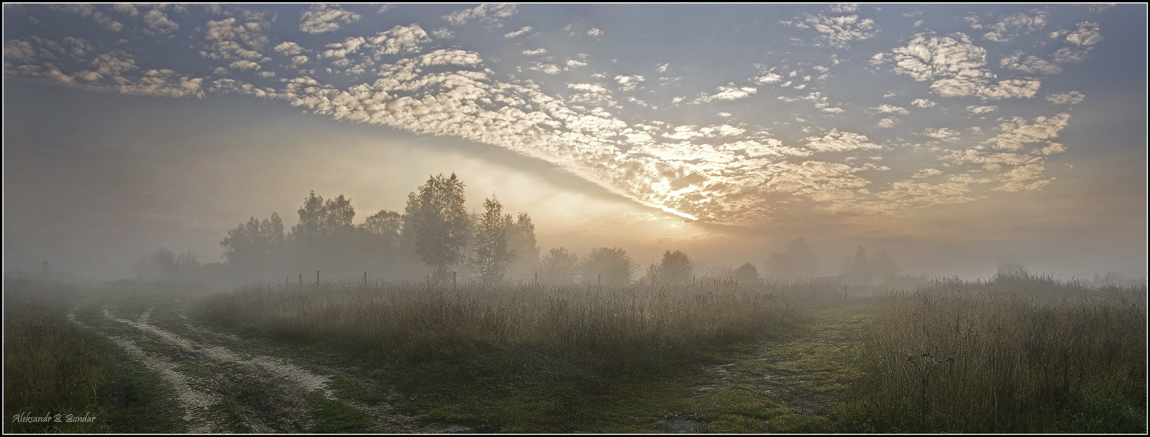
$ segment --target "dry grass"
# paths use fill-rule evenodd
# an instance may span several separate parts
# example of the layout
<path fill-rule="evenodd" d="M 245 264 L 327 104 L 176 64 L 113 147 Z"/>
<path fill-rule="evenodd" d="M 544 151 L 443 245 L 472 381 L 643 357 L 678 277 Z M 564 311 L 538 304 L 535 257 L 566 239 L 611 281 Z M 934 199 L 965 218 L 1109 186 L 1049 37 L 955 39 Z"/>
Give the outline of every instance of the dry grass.
<path fill-rule="evenodd" d="M 318 289 L 314 286 L 255 285 L 208 298 L 202 306 L 203 316 L 236 329 L 252 329 L 286 340 L 304 343 L 337 343 L 346 351 L 416 360 L 465 357 L 488 353 L 518 356 L 529 361 L 550 360 L 586 362 L 609 368 L 641 367 L 673 356 L 689 354 L 703 346 L 747 339 L 762 332 L 764 327 L 785 320 L 789 313 L 786 306 L 771 292 L 730 284 L 717 284 L 654 288 L 647 286 L 599 288 L 595 286 L 498 286 L 460 285 L 457 289 L 414 283 L 363 286 L 357 283 L 327 283 Z"/>
<path fill-rule="evenodd" d="M 867 418 L 877 431 L 1016 432 L 1146 432 L 1146 286 L 1132 289 L 1106 288 L 1095 290 L 1045 277 L 1002 277 L 990 282 L 938 282 L 913 292 L 897 293 L 886 298 L 886 309 L 879 314 L 865 336 L 861 360 L 866 375 L 858 389 L 860 404 L 854 405 L 856 415 Z"/>

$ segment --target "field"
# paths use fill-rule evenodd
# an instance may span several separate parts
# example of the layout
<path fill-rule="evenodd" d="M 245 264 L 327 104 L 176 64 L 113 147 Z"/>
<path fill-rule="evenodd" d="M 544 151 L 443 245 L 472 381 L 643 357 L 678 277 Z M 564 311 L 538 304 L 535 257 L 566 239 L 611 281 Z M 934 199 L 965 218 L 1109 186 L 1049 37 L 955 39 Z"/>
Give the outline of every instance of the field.
<path fill-rule="evenodd" d="M 5 432 L 398 432 L 847 432 L 1144 433 L 1146 429 L 1146 286 L 1097 288 L 1026 275 L 981 282 L 935 281 L 919 288 L 850 287 L 801 283 L 754 286 L 712 281 L 673 286 L 431 286 L 425 283 L 254 284 L 218 293 L 190 284 L 124 281 L 86 288 L 16 279 L 5 280 Z"/>

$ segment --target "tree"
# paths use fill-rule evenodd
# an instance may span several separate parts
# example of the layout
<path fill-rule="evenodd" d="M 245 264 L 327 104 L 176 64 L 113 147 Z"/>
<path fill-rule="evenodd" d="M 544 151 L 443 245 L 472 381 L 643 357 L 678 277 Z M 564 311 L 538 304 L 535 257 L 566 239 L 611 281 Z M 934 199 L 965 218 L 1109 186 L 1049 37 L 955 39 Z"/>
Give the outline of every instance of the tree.
<path fill-rule="evenodd" d="M 508 234 L 513 225 L 510 221 L 510 216 L 504 217 L 502 211 L 502 205 L 494 196 L 484 201 L 485 212 L 479 218 L 475 226 L 473 246 L 474 252 L 468 264 L 479 277 L 480 281 L 488 284 L 501 282 L 508 266 L 516 255 L 508 246 Z"/>
<path fill-rule="evenodd" d="M 540 270 L 542 280 L 555 284 L 565 284 L 574 282 L 578 267 L 578 256 L 563 247 L 551 249 L 548 254 L 544 256 L 540 262 Z"/>
<path fill-rule="evenodd" d="M 652 284 L 650 285 L 655 285 L 659 278 L 659 264 L 653 262 L 647 266 L 645 275 L 647 280 Z"/>
<path fill-rule="evenodd" d="M 464 205 L 464 183 L 453 173 L 449 178 L 441 174 L 430 177 L 426 184 L 418 187 L 416 191 L 409 194 L 405 212 L 404 233 L 411 231 L 415 244 L 416 251 L 437 280 L 445 280 L 448 276 L 449 269 L 458 265 L 465 260 L 465 248 L 468 243 L 470 228 L 469 216 Z"/>
<path fill-rule="evenodd" d="M 733 274 L 733 278 L 740 283 L 747 284 L 752 284 L 756 285 L 760 284 L 761 280 L 756 268 L 752 264 L 748 262 L 736 269 Z"/>
<path fill-rule="evenodd" d="M 804 238 L 798 238 L 788 243 L 784 253 L 773 253 L 768 259 L 766 267 L 769 275 L 776 278 L 792 280 L 808 279 L 815 276 L 817 272 L 817 261 L 810 246 Z"/>
<path fill-rule="evenodd" d="M 629 284 L 634 268 L 632 261 L 622 248 L 594 248 L 583 262 L 583 278 L 588 281 L 596 281 L 601 276 L 603 282 L 616 285 L 624 285 Z"/>
<path fill-rule="evenodd" d="M 686 254 L 678 250 L 674 251 L 667 250 L 664 254 L 658 269 L 658 275 L 660 280 L 673 284 L 679 284 L 687 282 L 692 276 L 694 268 L 694 264 Z"/>
<path fill-rule="evenodd" d="M 871 270 L 871 263 L 863 247 L 859 246 L 853 257 L 850 257 L 845 260 L 843 266 L 843 279 L 849 282 L 868 284 L 872 281 Z"/>
<path fill-rule="evenodd" d="M 535 228 L 528 213 L 520 213 L 514 223 L 510 214 L 505 215 L 506 224 L 508 231 L 508 246 L 516 255 L 508 268 L 508 276 L 515 278 L 530 278 L 533 268 L 539 263 L 539 248 L 537 244 L 534 230 Z"/>
<path fill-rule="evenodd" d="M 292 235 L 295 245 L 297 260 L 302 264 L 298 267 L 329 269 L 338 265 L 342 267 L 356 258 L 356 230 L 352 223 L 355 212 L 350 200 L 342 195 L 327 200 L 311 191 L 298 211 L 299 221 L 292 229 Z"/>
<path fill-rule="evenodd" d="M 870 272 L 873 278 L 879 280 L 887 280 L 896 278 L 901 269 L 889 254 L 885 250 L 881 250 L 869 259 Z"/>
<path fill-rule="evenodd" d="M 397 212 L 384 210 L 365 218 L 365 222 L 357 227 L 360 250 L 377 261 L 392 262 L 397 258 L 400 241 L 400 232 L 402 224 L 402 216 Z"/>
<path fill-rule="evenodd" d="M 141 259 L 135 264 L 136 276 L 141 279 L 186 280 L 193 280 L 200 272 L 201 264 L 193 253 L 187 252 L 178 255 L 167 249 L 162 247 L 146 258 Z"/>
<path fill-rule="evenodd" d="M 241 223 L 235 228 L 229 230 L 227 235 L 220 243 L 225 250 L 223 255 L 228 265 L 239 271 L 260 272 L 269 267 L 281 256 L 285 245 L 284 227 L 278 213 L 273 212 L 269 219 L 259 220 L 251 216 L 246 223 Z"/>

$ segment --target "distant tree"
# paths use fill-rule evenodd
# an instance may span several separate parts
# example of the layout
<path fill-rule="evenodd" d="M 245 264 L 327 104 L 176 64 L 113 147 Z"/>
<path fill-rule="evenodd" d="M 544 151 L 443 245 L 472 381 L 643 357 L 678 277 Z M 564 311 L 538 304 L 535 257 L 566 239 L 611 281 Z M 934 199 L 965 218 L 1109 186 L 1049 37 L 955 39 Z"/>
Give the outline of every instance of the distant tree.
<path fill-rule="evenodd" d="M 449 275 L 449 269 L 458 265 L 466 259 L 464 250 L 468 243 L 470 228 L 469 216 L 465 207 L 464 184 L 454 173 L 448 178 L 441 174 L 430 177 L 427 182 L 409 195 L 405 212 L 404 233 L 411 232 L 416 251 L 437 280 L 446 280 Z"/>
<path fill-rule="evenodd" d="M 896 279 L 897 275 L 901 272 L 901 269 L 889 254 L 884 250 L 880 250 L 869 259 L 869 270 L 873 279 L 880 280 L 891 280 Z"/>
<path fill-rule="evenodd" d="M 551 249 L 548 254 L 543 257 L 540 262 L 540 280 L 555 284 L 565 284 L 573 282 L 576 278 L 576 274 L 579 266 L 579 261 L 577 255 L 562 247 Z"/>
<path fill-rule="evenodd" d="M 863 247 L 859 246 L 854 255 L 844 260 L 842 271 L 843 279 L 849 282 L 868 284 L 872 282 L 871 267 L 871 263 Z"/>
<path fill-rule="evenodd" d="M 776 278 L 792 280 L 808 279 L 814 277 L 818 270 L 818 263 L 808 242 L 802 238 L 798 238 L 788 243 L 785 252 L 771 254 L 767 262 L 767 273 L 771 276 Z"/>
<path fill-rule="evenodd" d="M 137 278 L 142 279 L 187 280 L 196 279 L 201 265 L 196 256 L 189 252 L 177 254 L 162 247 L 155 252 L 137 262 L 135 268 Z"/>
<path fill-rule="evenodd" d="M 760 284 L 761 280 L 756 268 L 749 261 L 733 271 L 733 279 L 744 284 Z"/>
<path fill-rule="evenodd" d="M 658 271 L 659 280 L 673 284 L 679 284 L 687 282 L 690 280 L 694 270 L 694 264 L 686 254 L 678 250 L 674 251 L 667 250 L 663 255 Z"/>
<path fill-rule="evenodd" d="M 645 276 L 648 281 L 653 285 L 657 283 L 659 279 L 659 263 L 652 262 L 651 264 L 647 266 Z"/>
<path fill-rule="evenodd" d="M 402 223 L 402 216 L 398 212 L 382 210 L 364 219 L 366 221 L 357 227 L 359 235 L 358 239 L 361 245 L 360 251 L 367 253 L 369 257 L 388 262 L 395 261 L 400 242 L 400 234 Z"/>
<path fill-rule="evenodd" d="M 525 279 L 531 278 L 532 270 L 539 262 L 539 253 L 540 249 L 537 245 L 535 234 L 535 227 L 528 213 L 520 213 L 513 222 L 510 213 L 505 216 L 506 225 L 508 230 L 508 246 L 516 255 L 508 268 L 508 275 L 514 278 Z"/>
<path fill-rule="evenodd" d="M 510 220 L 510 216 L 504 217 L 502 211 L 502 205 L 494 195 L 490 198 L 485 200 L 484 205 L 485 212 L 478 219 L 474 226 L 473 252 L 469 262 L 470 269 L 478 275 L 481 282 L 488 283 L 497 283 L 502 281 L 507 268 L 516 255 L 508 246 L 508 233 L 515 226 Z"/>
<path fill-rule="evenodd" d="M 629 284 L 634 270 L 634 266 L 630 258 L 622 248 L 594 248 L 583 262 L 583 276 L 586 281 L 597 281 L 600 274 L 604 283 L 616 285 L 624 285 Z"/>
<path fill-rule="evenodd" d="M 285 243 L 284 226 L 278 214 L 273 212 L 269 219 L 259 220 L 251 216 L 246 223 L 241 223 L 235 228 L 228 231 L 227 235 L 220 243 L 225 250 L 223 255 L 228 265 L 237 271 L 260 272 L 272 265 L 283 254 Z"/>

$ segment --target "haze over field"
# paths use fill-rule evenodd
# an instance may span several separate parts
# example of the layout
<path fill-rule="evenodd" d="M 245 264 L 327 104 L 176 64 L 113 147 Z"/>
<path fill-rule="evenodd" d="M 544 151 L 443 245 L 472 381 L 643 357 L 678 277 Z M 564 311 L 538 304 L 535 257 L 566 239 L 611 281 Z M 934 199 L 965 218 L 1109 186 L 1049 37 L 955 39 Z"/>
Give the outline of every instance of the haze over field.
<path fill-rule="evenodd" d="M 380 209 L 403 211 L 408 194 L 434 174 L 455 172 L 467 185 L 467 206 L 476 211 L 494 192 L 509 212 L 530 212 L 542 250 L 563 246 L 583 255 L 593 247 L 623 247 L 641 267 L 668 250 L 683 250 L 704 266 L 760 265 L 796 237 L 810 241 L 823 274 L 833 274 L 858 246 L 889 252 L 907 273 L 988 277 L 1004 260 L 1065 278 L 1114 272 L 1144 278 L 1147 264 L 1147 5 L 459 5 L 4 5 L 4 270 L 37 270 L 45 260 L 55 268 L 93 277 L 127 277 L 137 259 L 160 247 L 218 261 L 221 240 L 237 223 L 278 212 L 289 228 L 307 192 L 351 198 L 358 223 Z"/>

